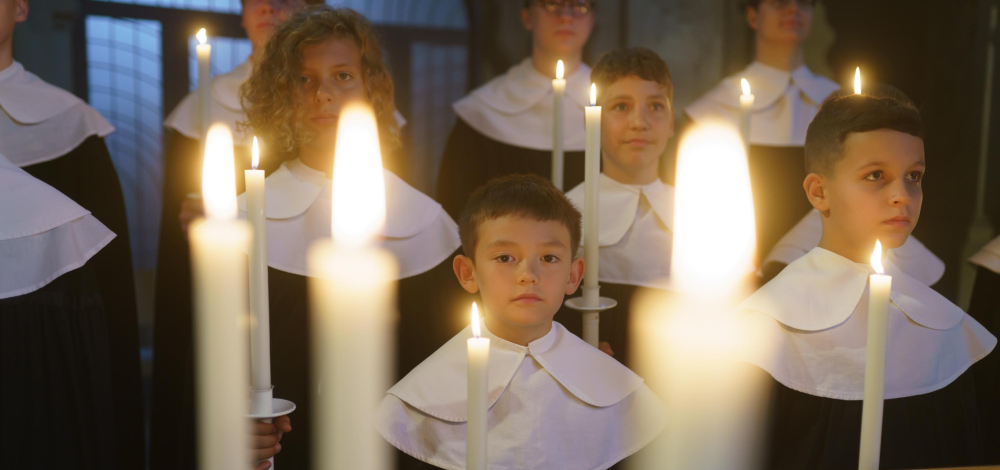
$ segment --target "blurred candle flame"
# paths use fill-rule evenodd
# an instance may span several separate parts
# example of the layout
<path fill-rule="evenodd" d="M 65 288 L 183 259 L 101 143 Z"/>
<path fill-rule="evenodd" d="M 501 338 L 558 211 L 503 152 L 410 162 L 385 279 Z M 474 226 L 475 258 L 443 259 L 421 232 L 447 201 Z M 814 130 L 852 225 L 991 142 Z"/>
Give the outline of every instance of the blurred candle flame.
<path fill-rule="evenodd" d="M 332 228 L 333 237 L 336 243 L 351 246 L 363 246 L 369 244 L 384 226 L 386 215 L 385 187 L 377 123 L 374 113 L 368 104 L 353 102 L 345 105 L 339 116 L 335 157 L 333 167 Z"/>
<path fill-rule="evenodd" d="M 252 142 L 252 156 L 251 165 L 253 170 L 257 169 L 259 162 L 259 150 L 258 141 L 255 135 Z"/>
<path fill-rule="evenodd" d="M 481 335 L 480 319 L 476 302 L 473 302 L 471 309 L 471 317 L 472 333 L 475 338 L 479 338 Z"/>
<path fill-rule="evenodd" d="M 210 127 L 206 139 L 202 180 L 202 191 L 206 213 L 209 218 L 232 219 L 237 216 L 237 207 L 233 142 L 231 131 L 227 125 L 220 123 L 216 123 Z"/>
<path fill-rule="evenodd" d="M 872 255 L 870 259 L 871 264 L 874 270 L 879 274 L 884 274 L 884 269 L 882 263 L 881 264 L 882 249 L 880 241 L 876 240 L 876 244 Z"/>
<path fill-rule="evenodd" d="M 199 42 L 199 44 L 205 44 L 207 40 L 207 35 L 206 30 L 205 28 L 201 28 L 196 35 L 197 38 Z"/>
<path fill-rule="evenodd" d="M 591 89 L 590 92 L 590 100 L 591 106 L 596 106 L 596 97 L 597 95 L 596 84 L 592 83 Z"/>
<path fill-rule="evenodd" d="M 861 94 L 861 80 L 860 67 L 857 67 L 856 70 L 854 81 L 854 90 L 855 94 Z"/>
<path fill-rule="evenodd" d="M 559 79 L 563 79 L 564 77 L 564 65 L 562 60 L 558 60 L 557 62 L 556 69 L 556 78 Z"/>
<path fill-rule="evenodd" d="M 743 93 L 744 96 L 748 96 L 752 94 L 751 93 L 750 86 L 748 82 L 745 78 L 741 78 L 741 85 Z"/>

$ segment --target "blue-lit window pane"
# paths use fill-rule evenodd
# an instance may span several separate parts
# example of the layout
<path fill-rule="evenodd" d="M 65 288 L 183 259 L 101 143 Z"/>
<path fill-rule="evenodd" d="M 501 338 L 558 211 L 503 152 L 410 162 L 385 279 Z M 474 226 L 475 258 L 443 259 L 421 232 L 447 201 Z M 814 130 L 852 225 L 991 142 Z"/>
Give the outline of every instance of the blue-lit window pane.
<path fill-rule="evenodd" d="M 157 241 L 161 209 L 162 179 L 161 144 L 162 108 L 161 24 L 157 21 L 88 16 L 86 20 L 87 61 L 90 104 L 109 120 L 117 130 L 105 139 L 122 186 L 125 202 L 134 263 L 137 269 L 151 269 L 155 266 Z"/>
<path fill-rule="evenodd" d="M 239 14 L 241 13 L 241 4 L 240 0 L 95 0 L 98 1 L 105 1 L 115 3 L 121 3 L 170 8 Z"/>
<path fill-rule="evenodd" d="M 211 46 L 210 67 L 212 77 L 230 72 L 249 58 L 252 48 L 250 40 L 245 38 L 209 37 L 209 42 Z M 197 88 L 198 70 L 196 47 L 198 43 L 196 37 L 192 35 L 189 39 L 189 91 L 193 91 Z"/>
<path fill-rule="evenodd" d="M 462 97 L 466 88 L 467 54 L 467 47 L 463 45 L 439 45 L 424 43 L 414 43 L 411 48 L 411 116 L 419 116 L 421 119 L 411 119 L 407 125 L 412 126 L 411 130 L 414 158 L 430 164 L 423 166 L 433 169 L 438 168 L 446 142 L 455 121 L 455 116 L 451 104 Z M 436 188 L 436 170 L 426 175 L 421 175 L 425 182 L 423 186 L 427 188 Z"/>
<path fill-rule="evenodd" d="M 400 25 L 439 29 L 453 29 L 464 30 L 468 29 L 467 18 L 463 0 L 439 0 L 435 1 L 421 0 L 325 0 L 328 5 L 348 7 L 364 15 L 375 24 Z"/>

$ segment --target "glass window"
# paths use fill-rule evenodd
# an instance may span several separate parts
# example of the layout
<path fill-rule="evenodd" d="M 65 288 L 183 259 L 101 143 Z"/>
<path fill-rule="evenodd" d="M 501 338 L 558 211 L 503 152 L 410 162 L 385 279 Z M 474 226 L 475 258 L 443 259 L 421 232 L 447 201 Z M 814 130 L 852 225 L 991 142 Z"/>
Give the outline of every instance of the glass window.
<path fill-rule="evenodd" d="M 252 48 L 250 40 L 245 38 L 209 37 L 208 42 L 211 46 L 210 67 L 212 77 L 230 72 L 249 58 Z M 197 88 L 198 70 L 196 48 L 198 41 L 193 35 L 188 39 L 189 55 L 189 91 L 193 91 Z"/>

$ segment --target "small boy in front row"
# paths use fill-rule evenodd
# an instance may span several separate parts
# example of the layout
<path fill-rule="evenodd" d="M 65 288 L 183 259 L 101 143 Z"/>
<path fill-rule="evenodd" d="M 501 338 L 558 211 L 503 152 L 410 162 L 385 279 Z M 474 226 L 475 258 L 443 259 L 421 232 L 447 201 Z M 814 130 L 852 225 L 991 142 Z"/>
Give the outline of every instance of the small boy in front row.
<path fill-rule="evenodd" d="M 480 292 L 485 316 L 482 335 L 490 339 L 488 386 L 488 468 L 529 469 L 557 468 L 606 469 L 647 445 L 662 429 L 662 405 L 641 378 L 603 352 L 592 347 L 553 320 L 566 295 L 575 291 L 584 273 L 584 261 L 576 256 L 581 238 L 581 214 L 549 181 L 536 176 L 514 175 L 492 180 L 472 194 L 460 219 L 460 233 L 464 254 L 456 257 L 453 264 L 459 282 L 470 293 Z M 388 391 L 379 407 L 378 431 L 388 442 L 415 459 L 445 469 L 465 468 L 467 376 L 467 341 L 473 334 L 466 328 L 408 374 Z M 405 468 L 420 467 L 420 463 L 410 459 L 399 466 Z"/>
<path fill-rule="evenodd" d="M 899 93 L 875 95 L 847 95 L 827 99 L 808 129 L 805 146 L 806 177 L 803 184 L 807 198 L 822 217 L 822 236 L 817 247 L 788 266 L 741 305 L 750 333 L 773 349 L 749 352 L 746 360 L 769 373 L 778 384 L 769 469 L 856 469 L 859 451 L 867 337 L 870 261 L 877 239 L 884 250 L 903 246 L 918 220 L 923 196 L 921 183 L 926 170 L 920 113 L 912 103 Z M 960 308 L 901 269 L 890 256 L 882 259 L 886 274 L 892 275 L 885 380 L 885 395 L 880 468 L 921 468 L 977 465 L 983 461 L 983 447 L 997 444 L 982 441 L 976 401 L 998 399 L 976 395 L 977 370 L 996 345 L 996 338 Z"/>

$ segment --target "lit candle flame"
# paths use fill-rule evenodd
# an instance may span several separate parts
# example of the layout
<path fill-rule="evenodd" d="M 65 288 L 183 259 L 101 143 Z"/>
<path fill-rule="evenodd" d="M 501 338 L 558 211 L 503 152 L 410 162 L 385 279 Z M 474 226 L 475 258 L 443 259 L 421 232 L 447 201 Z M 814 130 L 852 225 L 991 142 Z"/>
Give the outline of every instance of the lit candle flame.
<path fill-rule="evenodd" d="M 206 30 L 205 28 L 201 28 L 196 35 L 197 38 L 199 42 L 199 44 L 205 44 L 207 40 L 207 35 Z"/>
<path fill-rule="evenodd" d="M 252 156 L 251 165 L 253 170 L 257 169 L 259 162 L 259 150 L 258 141 L 255 135 L 252 142 Z"/>
<path fill-rule="evenodd" d="M 471 309 L 471 317 L 472 333 L 475 338 L 479 338 L 481 335 L 480 319 L 476 302 L 473 302 Z"/>
<path fill-rule="evenodd" d="M 741 78 L 741 85 L 743 93 L 744 96 L 748 96 L 752 94 L 751 93 L 750 86 L 748 82 L 745 78 Z"/>
<path fill-rule="evenodd" d="M 872 255 L 870 260 L 871 264 L 875 271 L 879 274 L 884 274 L 884 270 L 883 266 L 881 262 L 882 248 L 880 242 L 876 239 L 876 244 Z"/>
<path fill-rule="evenodd" d="M 559 79 L 563 79 L 564 77 L 564 65 L 562 60 L 558 60 L 557 62 L 556 69 L 556 78 Z"/>
<path fill-rule="evenodd" d="M 590 92 L 590 100 L 591 106 L 596 106 L 596 97 L 597 95 L 596 84 L 592 83 L 591 89 Z"/>
<path fill-rule="evenodd" d="M 209 129 L 206 140 L 203 166 L 202 185 L 202 191 L 206 213 L 209 218 L 232 219 L 237 216 L 237 204 L 235 178 L 235 166 L 232 134 L 228 126 L 221 123 L 216 123 Z"/>
<path fill-rule="evenodd" d="M 674 219 L 674 241 L 670 279 L 681 291 L 697 293 L 717 292 L 737 287 L 743 278 L 752 271 L 756 243 L 753 199 L 744 144 L 737 130 L 724 123 L 708 123 L 695 126 L 682 138 L 677 162 Z"/>
<path fill-rule="evenodd" d="M 333 170 L 332 229 L 334 240 L 339 244 L 351 246 L 362 246 L 368 244 L 384 225 L 386 216 L 385 187 L 377 123 L 374 113 L 369 105 L 357 102 L 346 104 L 340 113 Z"/>
<path fill-rule="evenodd" d="M 855 94 L 861 94 L 861 82 L 860 67 L 857 67 L 856 70 L 854 81 L 854 88 Z"/>

